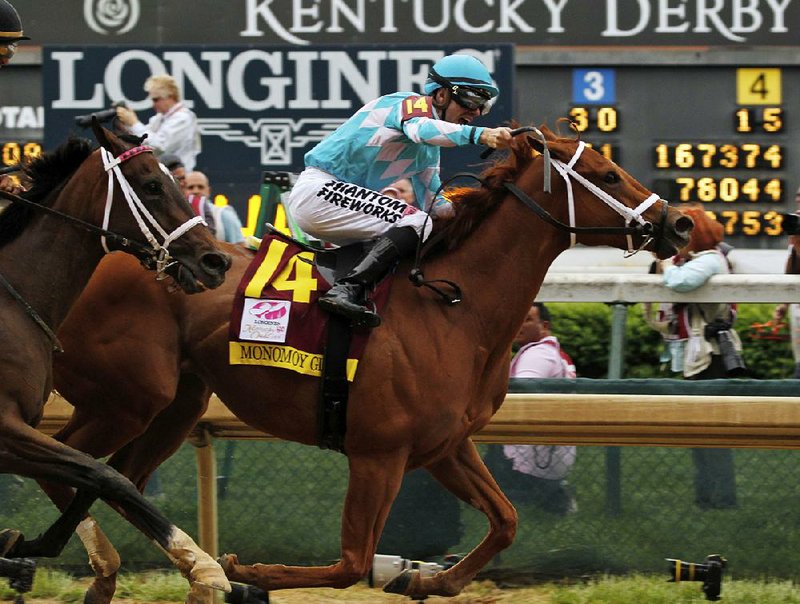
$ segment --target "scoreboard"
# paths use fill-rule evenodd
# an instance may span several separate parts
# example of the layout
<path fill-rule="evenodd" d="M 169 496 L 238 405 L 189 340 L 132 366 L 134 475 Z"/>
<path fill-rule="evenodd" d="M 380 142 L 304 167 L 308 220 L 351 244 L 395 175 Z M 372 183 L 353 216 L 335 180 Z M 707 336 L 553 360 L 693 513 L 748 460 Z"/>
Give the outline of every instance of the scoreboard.
<path fill-rule="evenodd" d="M 559 117 L 568 117 L 585 141 L 614 161 L 655 192 L 676 205 L 697 201 L 725 227 L 725 241 L 739 248 L 783 248 L 786 244 L 780 213 L 796 210 L 795 195 L 800 183 L 800 122 L 791 115 L 800 108 L 800 66 L 796 63 L 740 66 L 734 54 L 730 61 L 710 61 L 685 61 L 690 51 L 680 51 L 680 60 L 671 59 L 669 51 L 653 55 L 631 51 L 624 64 L 615 65 L 607 58 L 602 65 L 579 64 L 591 56 L 584 53 L 563 65 L 539 64 L 528 56 L 518 57 L 517 92 L 519 103 L 516 114 L 523 123 L 544 123 L 554 128 Z M 569 135 L 568 128 L 560 127 L 561 134 Z"/>

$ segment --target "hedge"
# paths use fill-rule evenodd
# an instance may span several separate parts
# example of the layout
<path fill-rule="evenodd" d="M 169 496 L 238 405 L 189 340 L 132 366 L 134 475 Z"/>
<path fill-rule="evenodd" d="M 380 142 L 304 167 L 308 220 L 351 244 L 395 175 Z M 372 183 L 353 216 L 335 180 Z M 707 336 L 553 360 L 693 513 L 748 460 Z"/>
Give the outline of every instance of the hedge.
<path fill-rule="evenodd" d="M 574 359 L 579 377 L 598 378 L 607 378 L 609 347 L 611 328 L 611 307 L 605 304 L 593 303 L 547 303 L 552 316 L 551 332 L 559 339 L 563 348 Z M 741 337 L 743 345 L 743 355 L 751 379 L 783 379 L 792 377 L 794 366 L 787 328 L 783 326 L 774 335 L 769 327 L 758 327 L 771 321 L 774 304 L 740 304 L 735 328 Z M 679 377 L 660 365 L 659 358 L 663 346 L 661 336 L 646 324 L 643 317 L 643 305 L 637 304 L 629 307 L 626 329 L 624 377 L 637 378 L 666 377 Z"/>

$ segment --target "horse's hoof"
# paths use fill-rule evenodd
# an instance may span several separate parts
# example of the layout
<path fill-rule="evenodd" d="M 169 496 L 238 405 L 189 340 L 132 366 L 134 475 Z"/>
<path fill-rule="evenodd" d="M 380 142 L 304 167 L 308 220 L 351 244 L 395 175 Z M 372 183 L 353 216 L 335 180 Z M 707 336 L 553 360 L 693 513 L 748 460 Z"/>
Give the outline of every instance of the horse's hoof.
<path fill-rule="evenodd" d="M 192 569 L 190 574 L 192 584 L 197 583 L 201 586 L 229 593 L 232 589 L 223 569 L 218 563 L 209 558 L 209 561 L 198 561 Z"/>
<path fill-rule="evenodd" d="M 24 537 L 22 533 L 15 529 L 3 529 L 0 533 L 0 557 L 4 558 L 11 557 L 13 550 L 19 542 L 24 541 Z"/>
<path fill-rule="evenodd" d="M 407 570 L 409 569 L 403 571 L 384 585 L 383 592 L 392 593 L 403 595 L 407 595 L 407 591 L 412 582 L 415 577 L 415 573 L 419 574 L 419 570 Z"/>

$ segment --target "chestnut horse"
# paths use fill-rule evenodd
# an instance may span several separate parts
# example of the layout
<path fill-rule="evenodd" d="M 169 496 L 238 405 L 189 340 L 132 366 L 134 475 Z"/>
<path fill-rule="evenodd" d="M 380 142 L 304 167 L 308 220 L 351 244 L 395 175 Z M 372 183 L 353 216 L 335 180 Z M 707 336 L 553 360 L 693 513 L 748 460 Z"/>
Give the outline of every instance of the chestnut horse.
<path fill-rule="evenodd" d="M 410 261 L 401 263 L 381 325 L 373 331 L 350 391 L 345 448 L 349 466 L 349 483 L 343 510 L 340 560 L 331 566 L 309 567 L 240 563 L 234 554 L 221 558 L 228 578 L 270 590 L 300 587 L 348 587 L 368 573 L 385 520 L 407 470 L 422 466 L 455 495 L 487 515 L 490 530 L 482 542 L 456 565 L 429 578 L 410 570 L 386 585 L 385 590 L 417 597 L 458 594 L 493 556 L 513 542 L 517 514 L 484 465 L 469 435 L 485 426 L 506 396 L 511 343 L 553 260 L 575 240 L 587 245 L 610 245 L 630 250 L 647 249 L 665 259 L 686 243 L 693 223 L 617 166 L 581 142 L 556 136 L 544 127 L 537 137 L 515 137 L 509 156 L 484 171 L 482 187 L 463 191 L 454 202 L 455 216 L 436 225 L 435 244 L 424 253 L 424 273 L 459 283 L 464 300 L 454 307 L 402 277 L 410 270 Z M 223 287 L 197 296 L 173 295 L 144 279 L 142 272 L 125 257 L 108 257 L 59 332 L 71 349 L 57 361 L 56 386 L 76 408 L 73 418 L 56 437 L 95 456 L 113 454 L 109 462 L 143 488 L 150 473 L 181 444 L 205 408 L 213 390 L 244 423 L 282 439 L 316 445 L 319 380 L 282 369 L 228 364 L 229 321 L 237 282 L 252 259 L 251 252 L 230 245 L 233 266 Z M 72 495 L 47 485 L 48 494 L 63 507 Z M 98 577 L 94 583 L 111 593 L 115 576 Z M 88 328 L 98 315 L 103 317 L 103 332 Z M 552 171 L 552 193 L 547 190 Z"/>
<path fill-rule="evenodd" d="M 104 248 L 124 248 L 161 273 L 168 270 L 189 293 L 220 286 L 231 259 L 217 248 L 215 239 L 194 214 L 171 178 L 163 170 L 149 147 L 128 144 L 94 123 L 94 133 L 102 147 L 94 151 L 89 141 L 73 138 L 58 149 L 33 161 L 24 171 L 31 188 L 20 197 L 3 194 L 13 201 L 0 215 L 0 355 L 0 471 L 76 487 L 89 498 L 104 498 L 124 513 L 129 520 L 162 548 L 192 582 L 220 589 L 230 589 L 221 567 L 148 502 L 130 481 L 105 464 L 35 430 L 53 386 L 53 352 L 61 349 L 56 332 L 105 253 Z M 52 540 L 53 531 L 28 543 L 17 530 L 2 531 L 0 556 L 56 556 L 65 543 Z M 93 319 L 90 331 L 99 325 Z"/>

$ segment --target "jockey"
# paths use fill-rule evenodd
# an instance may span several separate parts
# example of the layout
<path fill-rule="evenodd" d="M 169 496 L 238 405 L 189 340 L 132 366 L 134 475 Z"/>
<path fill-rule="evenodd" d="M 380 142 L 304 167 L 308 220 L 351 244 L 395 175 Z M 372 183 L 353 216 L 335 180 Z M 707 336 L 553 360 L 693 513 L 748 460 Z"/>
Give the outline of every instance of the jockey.
<path fill-rule="evenodd" d="M 380 325 L 380 317 L 364 305 L 365 292 L 387 274 L 398 259 L 413 252 L 419 241 L 430 235 L 431 225 L 428 215 L 444 214 L 445 200 L 433 198 L 441 183 L 439 174 L 440 148 L 479 144 L 495 148 L 508 147 L 511 139 L 510 128 L 488 128 L 470 125 L 473 120 L 487 112 L 499 92 L 485 66 L 473 56 L 456 54 L 444 57 L 433 65 L 424 86 L 425 97 L 409 92 L 396 92 L 371 101 L 305 155 L 305 170 L 299 175 L 287 202 L 291 215 L 303 231 L 318 239 L 340 245 L 377 238 L 373 247 L 346 276 L 336 282 L 318 302 L 326 311 L 346 316 L 357 324 L 372 327 Z M 428 209 L 427 213 L 415 206 L 379 193 L 381 189 L 401 178 L 411 179 L 418 205 Z"/>
<path fill-rule="evenodd" d="M 10 3 L 5 0 L 0 0 L 0 67 L 8 64 L 15 53 L 17 48 L 18 42 L 22 40 L 29 40 L 30 38 L 24 35 L 20 18 L 16 10 Z"/>

